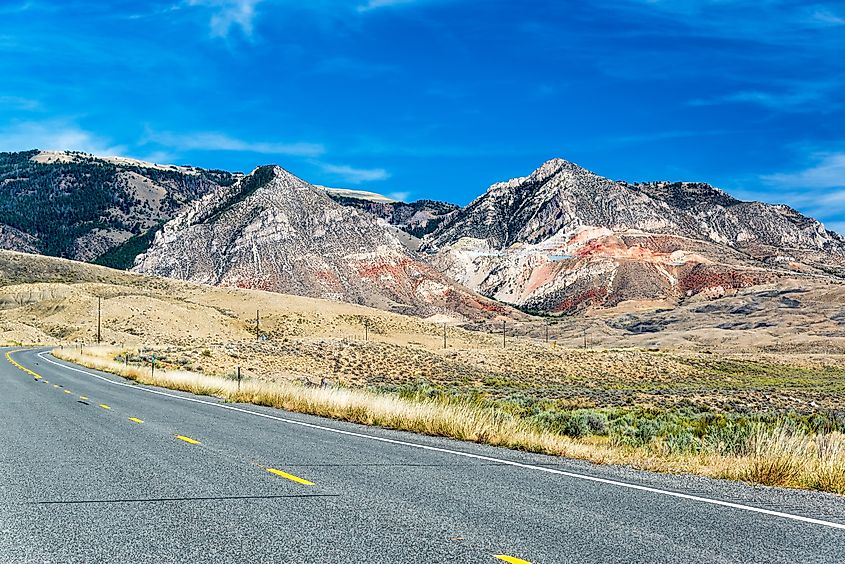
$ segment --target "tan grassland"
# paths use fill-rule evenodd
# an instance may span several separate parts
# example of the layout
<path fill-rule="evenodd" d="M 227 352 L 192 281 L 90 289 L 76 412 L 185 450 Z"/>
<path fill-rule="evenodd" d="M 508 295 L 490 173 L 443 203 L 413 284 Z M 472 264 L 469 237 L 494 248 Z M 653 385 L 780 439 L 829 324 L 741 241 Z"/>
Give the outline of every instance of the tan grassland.
<path fill-rule="evenodd" d="M 81 362 L 115 372 L 114 358 L 128 354 L 127 376 L 143 380 L 153 356 L 160 370 L 154 384 L 364 423 L 602 462 L 843 492 L 844 446 L 838 427 L 807 430 L 787 423 L 763 425 L 739 439 L 741 448 L 725 449 L 709 437 L 694 453 L 659 436 L 647 444 L 621 443 L 612 432 L 573 438 L 537 421 L 571 410 L 606 410 L 612 418 L 633 409 L 647 414 L 692 410 L 730 416 L 759 412 L 803 417 L 845 412 L 845 329 L 845 288 L 828 284 L 760 288 L 715 300 L 693 299 L 670 311 L 662 307 L 645 310 L 631 304 L 551 321 L 545 343 L 546 319 L 508 321 L 504 347 L 500 320 L 468 330 L 454 323 L 445 324 L 344 303 L 232 288 L 220 288 L 141 276 L 64 260 L 0 251 L 0 343 L 55 345 L 67 359 L 82 346 Z M 239 396 L 232 395 L 232 375 L 238 366 L 249 382 Z M 101 339 L 106 348 L 95 348 L 98 300 L 101 304 Z M 259 340 L 256 336 L 255 312 L 260 314 Z M 682 421 L 689 431 L 698 420 Z"/>
<path fill-rule="evenodd" d="M 605 440 L 579 440 L 542 430 L 517 417 L 502 417 L 500 413 L 468 404 L 451 404 L 433 400 L 411 401 L 358 389 L 327 387 L 309 387 L 293 382 L 272 382 L 250 379 L 239 385 L 234 379 L 176 370 L 152 371 L 141 367 L 125 366 L 112 359 L 121 352 L 112 348 L 94 347 L 80 352 L 71 349 L 53 350 L 57 357 L 95 369 L 111 372 L 141 383 L 223 398 L 229 401 L 267 406 L 357 423 L 487 444 L 538 453 L 574 458 L 599 463 L 624 464 L 645 470 L 692 473 L 719 478 L 735 479 L 764 484 L 808 488 L 845 494 L 845 435 L 836 432 L 810 435 L 795 432 L 781 426 L 757 428 L 748 438 L 747 455 L 729 456 L 720 453 L 676 454 L 661 451 L 660 444 L 636 448 L 616 446 Z"/>

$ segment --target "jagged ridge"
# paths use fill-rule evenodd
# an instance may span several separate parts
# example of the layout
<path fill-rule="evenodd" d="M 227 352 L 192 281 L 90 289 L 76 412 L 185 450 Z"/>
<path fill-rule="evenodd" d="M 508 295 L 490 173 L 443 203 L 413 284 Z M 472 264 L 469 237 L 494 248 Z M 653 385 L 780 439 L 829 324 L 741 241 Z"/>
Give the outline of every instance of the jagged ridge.
<path fill-rule="evenodd" d="M 462 210 L 446 218 L 442 225 L 426 238 L 422 248 L 440 269 L 470 288 L 497 299 L 533 309 L 564 311 L 586 304 L 613 304 L 626 300 L 666 300 L 707 292 L 722 293 L 774 279 L 785 272 L 842 276 L 845 272 L 845 239 L 788 207 L 741 201 L 705 183 L 656 182 L 633 184 L 609 180 L 560 158 L 546 162 L 530 176 L 496 184 Z"/>
<path fill-rule="evenodd" d="M 261 167 L 230 188 L 218 190 L 203 198 L 165 226 L 147 253 L 138 257 L 136 271 L 211 284 L 253 288 L 345 301 L 424 315 L 443 313 L 457 317 L 474 318 L 492 315 L 506 309 L 453 283 L 404 246 L 389 227 L 364 212 L 335 203 L 326 193 L 278 167 Z"/>

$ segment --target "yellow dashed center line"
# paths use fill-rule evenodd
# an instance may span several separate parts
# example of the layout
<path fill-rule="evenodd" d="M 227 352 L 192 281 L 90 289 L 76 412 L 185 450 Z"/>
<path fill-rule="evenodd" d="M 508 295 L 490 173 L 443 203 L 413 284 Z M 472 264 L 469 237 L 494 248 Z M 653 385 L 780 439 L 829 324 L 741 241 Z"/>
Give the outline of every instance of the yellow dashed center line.
<path fill-rule="evenodd" d="M 504 555 L 493 555 L 497 559 L 506 562 L 510 564 L 532 564 L 525 560 L 517 558 L 512 556 Z"/>
<path fill-rule="evenodd" d="M 267 468 L 267 472 L 275 475 L 306 486 L 311 486 L 316 485 L 312 482 L 277 469 Z M 24 367 L 18 363 L 11 357 L 11 353 L 20 351 L 10 351 L 5 354 L 6 359 L 17 368 L 30 375 L 37 380 L 41 380 L 48 385 L 49 381 L 44 379 L 36 373 Z M 497 555 L 494 557 L 511 564 L 531 564 L 526 561 L 503 555 Z M 201 442 L 186 436 L 176 434 L 175 438 L 193 445 L 201 445 Z M 140 418 L 130 417 L 129 421 L 139 424 L 145 423 Z M 98 404 L 102 409 L 111 410 L 112 408 L 105 404 Z M 79 399 L 83 401 L 89 400 L 88 396 L 79 396 Z M 64 390 L 64 394 L 71 394 L 70 390 Z M 59 385 L 53 384 L 53 388 L 59 388 Z"/>
<path fill-rule="evenodd" d="M 315 485 L 314 483 L 304 479 L 282 471 L 268 467 L 267 472 L 287 479 L 304 485 L 310 486 Z"/>
<path fill-rule="evenodd" d="M 198 441 L 194 439 L 184 436 L 180 435 L 176 435 L 175 438 L 194 445 L 199 445 L 202 444 Z"/>

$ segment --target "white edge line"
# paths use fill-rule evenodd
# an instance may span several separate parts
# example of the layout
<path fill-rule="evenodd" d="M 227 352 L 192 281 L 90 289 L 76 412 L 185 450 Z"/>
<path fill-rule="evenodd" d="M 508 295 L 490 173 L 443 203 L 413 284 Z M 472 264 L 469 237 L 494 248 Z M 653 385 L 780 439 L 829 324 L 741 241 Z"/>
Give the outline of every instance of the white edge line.
<path fill-rule="evenodd" d="M 333 433 L 443 453 L 537 471 L 588 481 L 652 493 L 772 516 L 838 529 L 845 530 L 845 524 L 817 519 L 730 502 L 603 478 L 491 457 L 399 440 L 380 437 L 303 422 L 200 399 L 181 396 L 132 384 L 115 381 L 89 371 L 73 367 L 44 357 L 49 351 L 37 354 L 44 360 L 65 369 L 89 375 L 115 385 L 185 401 L 207 405 L 299 426 L 322 430 Z"/>

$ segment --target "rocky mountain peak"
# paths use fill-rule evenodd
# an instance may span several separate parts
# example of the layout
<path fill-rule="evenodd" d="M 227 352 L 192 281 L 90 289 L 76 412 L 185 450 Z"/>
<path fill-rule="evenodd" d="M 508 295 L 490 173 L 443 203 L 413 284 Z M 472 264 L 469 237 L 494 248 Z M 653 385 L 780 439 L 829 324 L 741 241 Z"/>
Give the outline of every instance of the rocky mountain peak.
<path fill-rule="evenodd" d="M 459 286 L 426 263 L 397 237 L 396 230 L 370 214 L 353 207 L 341 205 L 328 196 L 325 190 L 315 187 L 278 166 L 258 167 L 230 188 L 218 191 L 195 203 L 192 209 L 166 224 L 146 253 L 139 256 L 134 271 L 217 285 L 243 287 L 358 303 L 385 309 L 428 315 L 445 313 L 454 317 L 476 318 L 494 315 L 503 308 Z"/>
<path fill-rule="evenodd" d="M 704 292 L 716 295 L 793 273 L 845 277 L 845 239 L 787 207 L 740 201 L 719 189 L 701 182 L 657 182 L 632 184 L 607 179 L 563 159 L 551 159 L 528 176 L 497 184 L 465 208 L 451 215 L 425 239 L 423 249 L 432 255 L 436 265 L 457 281 L 489 297 L 531 308 L 561 312 L 585 304 L 612 304 L 631 299 L 677 299 Z"/>
<path fill-rule="evenodd" d="M 561 158 L 554 158 L 545 162 L 528 177 L 539 182 L 547 180 L 556 175 L 565 175 L 573 177 L 589 177 L 602 178 L 594 173 L 574 163 Z"/>

